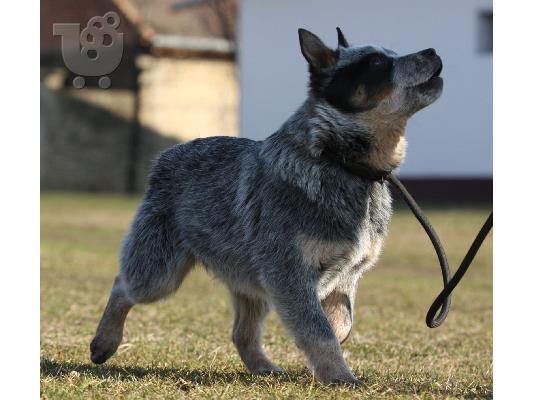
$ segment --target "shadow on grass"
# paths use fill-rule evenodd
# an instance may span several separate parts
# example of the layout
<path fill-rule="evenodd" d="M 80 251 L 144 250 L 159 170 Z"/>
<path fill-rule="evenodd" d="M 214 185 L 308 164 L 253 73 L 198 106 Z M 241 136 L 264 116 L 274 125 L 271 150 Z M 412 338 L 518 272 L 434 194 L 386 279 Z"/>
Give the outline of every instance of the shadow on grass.
<path fill-rule="evenodd" d="M 260 385 L 268 382 L 263 379 L 271 376 L 261 377 L 256 376 L 244 371 L 229 372 L 205 369 L 177 368 L 145 367 L 123 367 L 112 365 L 107 365 L 103 366 L 99 365 L 70 362 L 63 362 L 46 359 L 42 359 L 40 364 L 41 368 L 41 375 L 58 378 L 67 377 L 73 372 L 90 376 L 101 379 L 111 379 L 119 381 L 130 381 L 133 379 L 150 379 L 155 378 L 163 380 L 172 380 L 183 383 L 185 390 L 189 385 L 194 386 L 200 385 L 205 386 L 210 386 L 223 383 L 240 383 L 249 385 L 253 384 Z M 303 371 L 296 371 L 290 372 L 286 372 L 276 375 L 276 381 L 288 383 L 300 380 L 304 377 L 308 378 Z"/>
<path fill-rule="evenodd" d="M 41 375 L 54 378 L 69 378 L 73 372 L 104 380 L 111 379 L 120 382 L 126 382 L 138 380 L 148 380 L 152 379 L 169 380 L 176 382 L 178 390 L 187 391 L 197 386 L 209 387 L 219 384 L 243 384 L 248 386 L 265 387 L 273 388 L 273 384 L 284 384 L 290 383 L 306 388 L 310 388 L 311 376 L 303 369 L 296 369 L 272 376 L 258 377 L 244 371 L 229 372 L 205 369 L 147 367 L 123 367 L 112 365 L 100 366 L 87 363 L 63 362 L 46 359 L 41 359 Z M 367 384 L 358 389 L 349 387 L 349 390 L 362 391 L 369 395 L 377 395 L 385 392 L 397 395 L 425 395 L 461 397 L 466 397 L 492 399 L 492 387 L 476 386 L 467 391 L 463 388 L 437 388 L 432 384 L 433 378 L 427 382 L 419 382 L 416 388 L 409 378 L 406 382 L 397 378 L 393 383 L 386 377 L 380 378 L 383 382 L 376 381 L 377 376 L 364 378 Z M 324 386 L 326 390 L 335 390 L 335 387 Z M 317 382 L 318 386 L 323 386 Z"/>

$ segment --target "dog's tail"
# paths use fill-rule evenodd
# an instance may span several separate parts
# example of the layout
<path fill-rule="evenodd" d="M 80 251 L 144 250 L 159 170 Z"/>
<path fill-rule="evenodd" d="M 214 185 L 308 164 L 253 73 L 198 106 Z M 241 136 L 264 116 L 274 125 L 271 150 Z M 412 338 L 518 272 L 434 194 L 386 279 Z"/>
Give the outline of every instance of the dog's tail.
<path fill-rule="evenodd" d="M 194 263 L 193 258 L 181 239 L 182 236 L 170 211 L 158 206 L 153 199 L 145 198 L 136 215 L 129 231 L 123 241 L 121 249 L 121 270 L 120 274 L 126 285 L 126 293 L 134 303 L 144 303 L 158 300 L 174 292 L 188 273 Z"/>

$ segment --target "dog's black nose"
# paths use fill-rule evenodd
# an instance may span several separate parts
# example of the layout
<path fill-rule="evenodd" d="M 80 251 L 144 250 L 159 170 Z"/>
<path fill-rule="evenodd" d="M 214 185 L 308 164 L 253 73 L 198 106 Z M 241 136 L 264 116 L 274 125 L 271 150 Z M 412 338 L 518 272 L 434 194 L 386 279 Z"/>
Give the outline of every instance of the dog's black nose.
<path fill-rule="evenodd" d="M 437 54 L 434 48 L 428 48 L 428 49 L 421 51 L 421 53 L 423 56 L 430 57 L 435 57 Z"/>

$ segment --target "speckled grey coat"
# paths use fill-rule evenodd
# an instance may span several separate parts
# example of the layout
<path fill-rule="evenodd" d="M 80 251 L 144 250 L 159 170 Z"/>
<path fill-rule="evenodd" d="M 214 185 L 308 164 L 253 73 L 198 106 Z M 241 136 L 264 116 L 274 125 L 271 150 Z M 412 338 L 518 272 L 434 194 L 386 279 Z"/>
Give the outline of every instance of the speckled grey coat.
<path fill-rule="evenodd" d="M 122 246 L 121 269 L 91 348 L 93 362 L 103 362 L 113 354 L 121 340 L 124 321 L 132 304 L 156 301 L 175 291 L 187 273 L 198 261 L 229 287 L 236 311 L 233 340 L 247 368 L 254 374 L 280 371 L 264 354 L 261 345 L 261 326 L 267 313 L 272 306 L 308 358 L 313 372 L 324 382 L 358 383 L 343 358 L 340 347 L 351 331 L 356 287 L 361 274 L 376 262 L 386 235 L 391 212 L 391 202 L 387 184 L 360 177 L 350 172 L 352 167 L 361 164 L 375 170 L 391 170 L 402 162 L 405 147 L 404 128 L 408 117 L 437 98 L 441 92 L 441 80 L 428 87 L 441 71 L 441 62 L 432 49 L 399 58 L 393 51 L 372 47 L 349 47 L 340 32 L 338 50 L 329 50 L 314 34 L 300 30 L 302 51 L 311 68 L 310 97 L 279 130 L 263 141 L 223 137 L 200 139 L 176 146 L 162 153 L 153 167 L 145 196 Z"/>

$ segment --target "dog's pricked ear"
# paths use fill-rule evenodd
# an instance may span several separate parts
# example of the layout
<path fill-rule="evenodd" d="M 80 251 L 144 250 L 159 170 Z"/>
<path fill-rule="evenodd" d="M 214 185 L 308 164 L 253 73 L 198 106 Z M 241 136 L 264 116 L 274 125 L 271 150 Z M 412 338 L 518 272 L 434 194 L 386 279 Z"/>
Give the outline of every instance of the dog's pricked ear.
<path fill-rule="evenodd" d="M 298 31 L 301 51 L 311 68 L 317 71 L 325 70 L 334 66 L 336 61 L 336 56 L 334 51 L 326 46 L 321 40 L 321 39 L 314 34 L 304 29 L 300 28 Z"/>
<path fill-rule="evenodd" d="M 338 27 L 336 27 L 337 32 L 338 36 L 338 47 L 342 47 L 346 48 L 350 47 L 349 44 L 340 28 Z"/>

